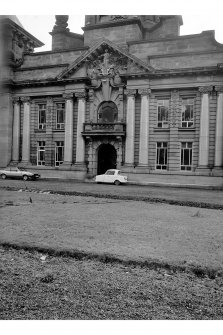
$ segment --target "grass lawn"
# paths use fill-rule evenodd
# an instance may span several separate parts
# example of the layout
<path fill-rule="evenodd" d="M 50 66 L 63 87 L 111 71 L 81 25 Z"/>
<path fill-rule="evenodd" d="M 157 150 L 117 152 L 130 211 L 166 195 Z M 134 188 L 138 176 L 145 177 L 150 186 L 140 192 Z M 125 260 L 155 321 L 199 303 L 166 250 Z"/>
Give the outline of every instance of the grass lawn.
<path fill-rule="evenodd" d="M 47 256 L 45 262 L 41 260 L 42 255 L 37 252 L 31 252 L 0 248 L 0 320 L 7 320 L 29 319 L 36 320 L 54 320 L 58 319 L 63 320 L 121 320 L 192 320 L 221 320 L 223 311 L 223 278 L 217 278 L 213 280 L 207 278 L 199 278 L 192 274 L 179 272 L 173 273 L 162 269 L 158 271 L 132 266 L 125 266 L 121 264 L 105 264 L 101 262 L 86 260 L 82 261 L 64 257 L 55 257 Z"/>
<path fill-rule="evenodd" d="M 206 266 L 213 268 L 223 268 L 223 213 L 219 210 L 203 209 L 163 204 L 153 204 L 136 201 L 129 201 L 78 196 L 68 196 L 52 194 L 42 194 L 1 190 L 0 227 L 0 242 L 52 248 L 59 250 L 82 250 L 89 253 L 102 254 L 107 253 L 125 259 L 149 260 L 154 259 L 172 264 L 192 264 Z M 30 196 L 33 203 L 29 202 Z"/>

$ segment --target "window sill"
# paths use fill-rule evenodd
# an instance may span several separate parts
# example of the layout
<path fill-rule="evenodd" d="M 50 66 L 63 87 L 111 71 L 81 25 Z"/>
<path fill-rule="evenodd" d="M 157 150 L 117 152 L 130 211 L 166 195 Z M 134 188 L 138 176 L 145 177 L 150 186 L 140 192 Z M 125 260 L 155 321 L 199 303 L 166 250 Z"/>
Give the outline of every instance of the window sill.
<path fill-rule="evenodd" d="M 46 129 L 35 129 L 34 132 L 37 133 L 46 133 Z"/>
<path fill-rule="evenodd" d="M 169 132 L 170 130 L 169 126 L 168 128 L 159 128 L 157 127 L 153 129 L 155 130 L 153 131 L 157 132 L 161 131 L 162 132 Z"/>
<path fill-rule="evenodd" d="M 197 129 L 194 127 L 180 127 L 179 126 L 178 131 L 194 131 Z"/>
<path fill-rule="evenodd" d="M 65 131 L 65 129 L 53 129 L 53 132 L 57 132 L 64 133 Z"/>

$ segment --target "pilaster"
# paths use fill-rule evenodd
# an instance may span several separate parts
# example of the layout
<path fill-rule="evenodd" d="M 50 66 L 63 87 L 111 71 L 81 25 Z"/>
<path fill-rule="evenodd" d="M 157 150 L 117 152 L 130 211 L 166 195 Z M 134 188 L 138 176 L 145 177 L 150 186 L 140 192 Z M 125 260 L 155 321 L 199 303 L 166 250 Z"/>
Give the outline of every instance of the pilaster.
<path fill-rule="evenodd" d="M 69 168 L 72 164 L 73 157 L 72 153 L 73 149 L 73 93 L 66 93 L 62 96 L 64 97 L 66 101 L 65 106 L 65 130 L 64 157 L 64 161 L 61 167 L 64 168 Z"/>
<path fill-rule="evenodd" d="M 126 132 L 125 153 L 125 167 L 133 167 L 134 165 L 134 146 L 135 126 L 135 98 L 136 90 L 134 89 L 128 89 L 123 92 L 127 95 L 127 103 L 126 124 Z"/>
<path fill-rule="evenodd" d="M 83 124 L 85 123 L 86 103 L 86 95 L 87 97 L 85 90 L 81 91 L 75 92 L 75 96 L 78 100 L 78 113 L 77 128 L 76 149 L 76 157 L 75 168 L 79 170 L 84 170 L 86 169 L 85 158 L 85 143 L 84 139 L 82 135 L 83 129 Z"/>
<path fill-rule="evenodd" d="M 216 128 L 215 147 L 215 163 L 214 170 L 215 174 L 219 174 L 222 175 L 223 171 L 223 86 L 215 86 L 215 90 L 217 91 L 217 102 L 216 121 Z"/>
<path fill-rule="evenodd" d="M 199 91 L 201 94 L 201 103 L 200 120 L 200 124 L 199 145 L 199 155 L 198 166 L 197 170 L 205 173 L 209 171 L 208 165 L 209 151 L 209 97 L 210 93 L 213 89 L 212 86 L 204 86 L 206 87 L 201 87 L 200 86 Z"/>
<path fill-rule="evenodd" d="M 30 97 L 21 97 L 21 100 L 24 106 L 23 124 L 22 139 L 22 162 L 20 163 L 27 165 L 30 163 Z"/>
<path fill-rule="evenodd" d="M 12 160 L 14 163 L 18 163 L 19 161 L 19 156 L 20 138 L 20 113 L 21 115 L 20 108 L 20 101 L 19 97 L 14 97 L 12 101 L 13 101 L 13 131 L 12 150 Z"/>
<path fill-rule="evenodd" d="M 138 90 L 138 92 L 141 96 L 141 105 L 140 126 L 140 132 L 139 153 L 139 162 L 138 167 L 148 167 L 148 158 L 149 138 L 149 98 L 151 91 L 150 89 L 142 89 Z"/>

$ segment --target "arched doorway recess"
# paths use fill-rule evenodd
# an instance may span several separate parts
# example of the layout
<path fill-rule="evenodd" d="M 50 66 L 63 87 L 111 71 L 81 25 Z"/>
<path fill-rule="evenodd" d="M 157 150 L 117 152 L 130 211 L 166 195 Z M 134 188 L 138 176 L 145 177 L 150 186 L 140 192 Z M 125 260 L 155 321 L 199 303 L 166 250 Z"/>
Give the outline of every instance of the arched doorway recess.
<path fill-rule="evenodd" d="M 101 174 L 105 173 L 108 169 L 115 169 L 117 164 L 117 154 L 116 150 L 113 145 L 109 144 L 101 144 L 98 149 L 98 163 L 97 174 Z"/>

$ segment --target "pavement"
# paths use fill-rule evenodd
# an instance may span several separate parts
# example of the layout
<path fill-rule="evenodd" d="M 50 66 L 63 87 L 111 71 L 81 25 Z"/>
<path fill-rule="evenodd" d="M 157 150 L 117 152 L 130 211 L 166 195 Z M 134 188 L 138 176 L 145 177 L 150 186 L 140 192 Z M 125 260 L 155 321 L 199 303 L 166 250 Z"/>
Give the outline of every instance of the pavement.
<path fill-rule="evenodd" d="M 0 180 L 0 189 L 2 188 L 12 190 L 26 189 L 32 191 L 49 191 L 56 193 L 79 195 L 93 195 L 103 197 L 125 198 L 126 199 L 163 202 L 189 206 L 194 204 L 197 207 L 223 209 L 223 191 L 203 188 L 174 187 L 168 186 L 136 185 L 130 184 L 118 186 L 106 184 L 98 184 L 91 182 L 83 182 L 71 180 L 57 180 L 41 179 L 37 181 L 29 181 L 25 182 L 22 180 L 11 180 L 8 179 L 4 180 Z"/>

